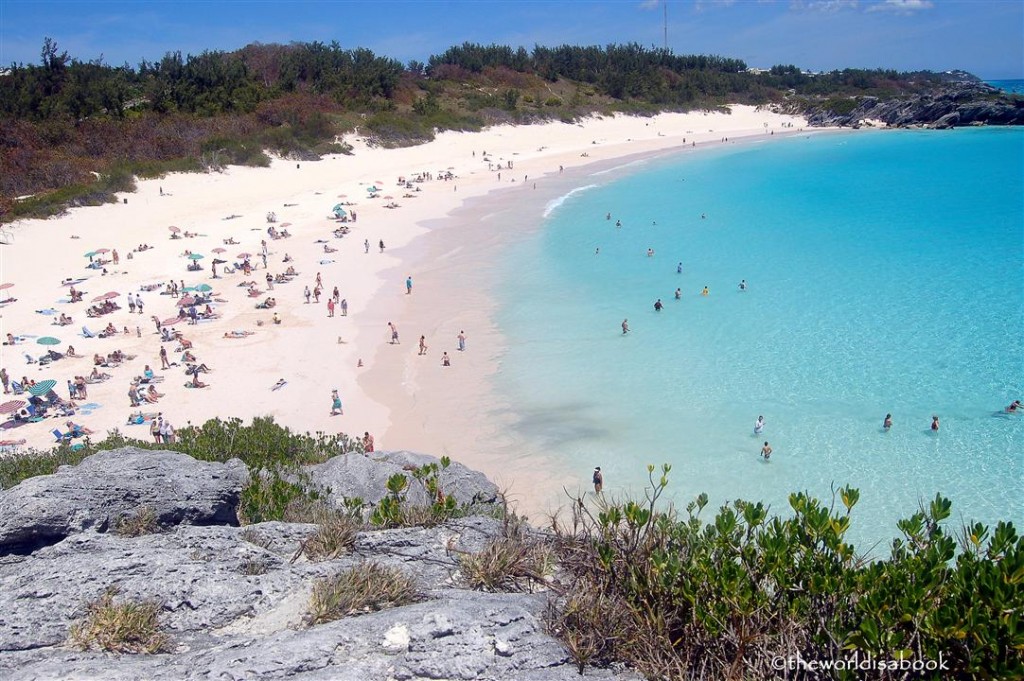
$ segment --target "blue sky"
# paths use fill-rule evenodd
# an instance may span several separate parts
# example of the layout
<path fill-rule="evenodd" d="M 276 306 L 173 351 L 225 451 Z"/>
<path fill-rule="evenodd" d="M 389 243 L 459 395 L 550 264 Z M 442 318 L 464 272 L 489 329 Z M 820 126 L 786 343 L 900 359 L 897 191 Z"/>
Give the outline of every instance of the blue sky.
<path fill-rule="evenodd" d="M 158 59 L 169 50 L 196 54 L 206 49 L 232 50 L 251 42 L 338 41 L 344 48 L 364 47 L 402 61 L 421 60 L 463 41 L 518 45 L 599 44 L 630 42 L 662 46 L 664 0 L 470 0 L 366 1 L 346 0 L 141 0 L 112 2 L 83 0 L 0 0 L 0 64 L 37 62 L 44 37 L 53 37 L 62 49 L 84 61 L 102 57 L 108 63 L 137 65 L 141 59 Z M 669 46 L 678 54 L 713 54 L 744 59 L 751 67 L 792 63 L 814 71 L 848 67 L 890 67 L 902 70 L 963 68 L 984 78 L 1024 78 L 1024 1 L 1010 0 L 667 0 Z"/>

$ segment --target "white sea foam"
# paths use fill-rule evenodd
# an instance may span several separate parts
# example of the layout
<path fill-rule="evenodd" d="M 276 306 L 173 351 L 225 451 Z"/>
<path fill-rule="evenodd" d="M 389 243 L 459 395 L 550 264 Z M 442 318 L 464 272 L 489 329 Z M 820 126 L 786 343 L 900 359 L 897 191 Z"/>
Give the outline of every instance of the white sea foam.
<path fill-rule="evenodd" d="M 574 195 L 596 187 L 599 185 L 593 184 L 575 188 L 562 196 L 554 199 L 547 204 L 543 212 L 542 217 L 546 219 L 569 198 Z"/>
<path fill-rule="evenodd" d="M 634 161 L 609 168 L 591 173 L 591 176 L 599 176 L 620 171 L 631 168 L 639 167 L 647 164 L 648 162 L 647 158 Z"/>

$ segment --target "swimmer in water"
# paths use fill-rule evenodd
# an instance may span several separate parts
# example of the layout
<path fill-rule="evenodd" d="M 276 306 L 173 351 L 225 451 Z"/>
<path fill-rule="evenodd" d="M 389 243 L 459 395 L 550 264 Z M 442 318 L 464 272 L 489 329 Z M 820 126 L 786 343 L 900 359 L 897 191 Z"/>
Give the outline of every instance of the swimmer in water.
<path fill-rule="evenodd" d="M 709 294 L 709 289 L 706 285 L 702 290 L 701 295 L 704 296 L 708 296 Z"/>
<path fill-rule="evenodd" d="M 651 248 L 650 247 L 647 251 L 647 256 L 649 257 L 653 257 L 654 255 L 654 250 Z"/>
<path fill-rule="evenodd" d="M 616 220 L 616 225 L 614 225 L 618 228 L 622 226 L 621 220 Z"/>
<path fill-rule="evenodd" d="M 682 270 L 682 264 L 681 262 L 677 264 L 677 271 L 676 269 L 677 274 L 681 274 Z"/>
<path fill-rule="evenodd" d="M 765 461 L 768 461 L 770 458 L 773 450 L 767 441 L 765 441 L 761 451 L 761 454 Z"/>
<path fill-rule="evenodd" d="M 654 305 L 654 310 L 659 312 L 662 310 L 663 306 L 661 299 L 657 299 Z"/>
<path fill-rule="evenodd" d="M 681 289 L 677 288 L 675 291 L 674 295 L 677 300 L 681 299 Z"/>
<path fill-rule="evenodd" d="M 755 423 L 754 430 L 754 434 L 762 434 L 765 424 L 764 417 L 759 415 Z"/>
<path fill-rule="evenodd" d="M 740 291 L 744 291 L 747 289 L 747 285 L 745 281 L 745 279 L 744 279 L 739 283 L 738 287 Z"/>
<path fill-rule="evenodd" d="M 893 424 L 891 413 L 887 413 L 883 421 L 883 429 L 887 432 L 890 430 Z"/>
<path fill-rule="evenodd" d="M 934 432 L 938 432 L 940 427 L 939 418 L 938 416 L 932 416 L 931 430 Z"/>
<path fill-rule="evenodd" d="M 629 332 L 628 319 L 624 319 L 621 324 L 622 330 L 622 334 L 625 335 Z"/>
<path fill-rule="evenodd" d="M 1021 402 L 1021 400 L 1016 400 L 1005 408 L 1005 412 L 1010 414 L 1017 413 L 1023 409 L 1024 407 Z"/>

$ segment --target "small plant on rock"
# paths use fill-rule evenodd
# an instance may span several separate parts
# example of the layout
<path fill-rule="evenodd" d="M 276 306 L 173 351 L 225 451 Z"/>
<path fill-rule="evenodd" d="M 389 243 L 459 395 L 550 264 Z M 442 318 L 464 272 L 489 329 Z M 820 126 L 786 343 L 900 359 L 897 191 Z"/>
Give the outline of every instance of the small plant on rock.
<path fill-rule="evenodd" d="M 321 624 L 349 616 L 410 604 L 422 599 L 415 580 L 400 569 L 375 562 L 365 562 L 330 577 L 315 582 L 306 621 L 311 625 Z"/>
<path fill-rule="evenodd" d="M 362 520 L 349 514 L 343 513 L 323 506 L 316 513 L 317 531 L 303 543 L 302 550 L 309 559 L 315 561 L 330 560 L 340 555 L 353 546 L 359 533 L 363 528 Z"/>
<path fill-rule="evenodd" d="M 71 644 L 83 650 L 95 650 L 119 653 L 142 653 L 149 654 L 167 652 L 171 649 L 170 638 L 159 629 L 158 615 L 161 609 L 159 603 L 150 601 L 114 603 L 114 598 L 118 592 L 117 587 L 111 587 L 99 598 L 86 604 L 86 619 L 72 626 L 70 633 Z"/>
<path fill-rule="evenodd" d="M 158 532 L 160 528 L 156 512 L 151 507 L 143 506 L 134 513 L 126 515 L 120 518 L 117 523 L 114 530 L 116 534 L 125 537 L 137 537 Z"/>

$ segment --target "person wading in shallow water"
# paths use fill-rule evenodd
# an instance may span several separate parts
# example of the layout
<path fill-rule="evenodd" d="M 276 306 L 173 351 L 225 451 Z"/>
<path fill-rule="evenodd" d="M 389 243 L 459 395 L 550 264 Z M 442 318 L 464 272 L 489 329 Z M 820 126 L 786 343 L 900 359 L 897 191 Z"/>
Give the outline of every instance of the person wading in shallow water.
<path fill-rule="evenodd" d="M 595 467 L 592 480 L 594 485 L 595 494 L 601 494 L 603 487 L 603 475 L 600 467 Z"/>

